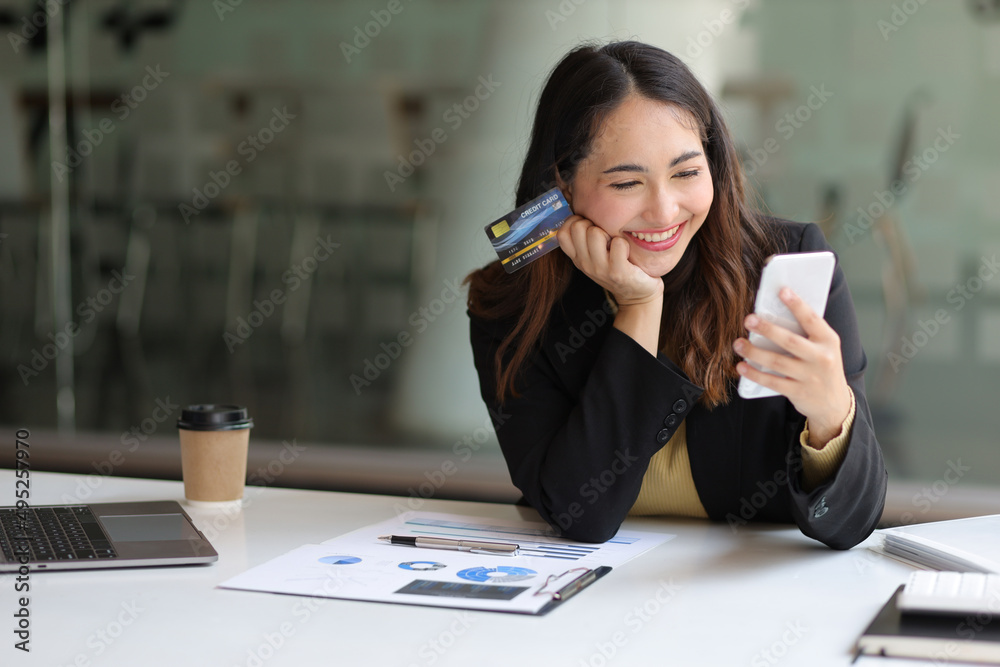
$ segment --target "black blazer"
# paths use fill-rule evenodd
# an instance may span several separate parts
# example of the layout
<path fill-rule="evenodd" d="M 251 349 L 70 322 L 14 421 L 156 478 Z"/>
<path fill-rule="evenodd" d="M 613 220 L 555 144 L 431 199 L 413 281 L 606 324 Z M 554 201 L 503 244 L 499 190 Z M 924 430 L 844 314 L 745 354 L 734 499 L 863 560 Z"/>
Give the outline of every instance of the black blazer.
<path fill-rule="evenodd" d="M 795 522 L 805 534 L 839 550 L 852 547 L 870 535 L 880 518 L 885 500 L 887 475 L 865 394 L 864 377 L 867 361 L 861 345 L 851 296 L 838 262 L 824 318 L 840 334 L 846 377 L 856 398 L 856 412 L 846 456 L 838 471 L 825 483 L 808 494 L 803 491 L 799 474 L 802 466 L 799 439 L 805 419 L 785 397 L 742 400 L 731 381 L 728 404 L 709 410 L 696 400 L 703 392 L 662 352 L 655 360 L 635 341 L 615 328 L 602 288 L 576 269 L 568 290 L 554 308 L 539 349 L 529 358 L 517 379 L 518 397 L 509 396 L 501 406 L 495 394 L 494 353 L 513 323 L 471 317 L 471 340 L 483 398 L 490 412 L 513 483 L 545 520 L 575 540 L 601 542 L 613 536 L 636 500 L 650 458 L 669 440 L 682 420 L 687 420 L 687 445 L 693 478 L 700 499 L 711 520 L 726 521 L 735 529 L 749 521 Z M 817 225 L 771 220 L 766 225 L 784 240 L 787 253 L 830 249 Z"/>

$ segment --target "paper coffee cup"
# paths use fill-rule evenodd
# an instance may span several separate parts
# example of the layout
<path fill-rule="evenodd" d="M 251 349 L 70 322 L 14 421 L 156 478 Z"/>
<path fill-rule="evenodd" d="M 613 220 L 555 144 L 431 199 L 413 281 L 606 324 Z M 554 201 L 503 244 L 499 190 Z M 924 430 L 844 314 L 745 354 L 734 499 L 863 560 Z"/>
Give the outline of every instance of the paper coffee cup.
<path fill-rule="evenodd" d="M 205 404 L 189 406 L 183 410 L 177 424 L 179 431 L 181 449 L 182 471 L 186 499 L 193 503 L 239 503 L 243 496 L 245 486 L 248 454 L 249 432 L 253 425 L 244 406 Z"/>

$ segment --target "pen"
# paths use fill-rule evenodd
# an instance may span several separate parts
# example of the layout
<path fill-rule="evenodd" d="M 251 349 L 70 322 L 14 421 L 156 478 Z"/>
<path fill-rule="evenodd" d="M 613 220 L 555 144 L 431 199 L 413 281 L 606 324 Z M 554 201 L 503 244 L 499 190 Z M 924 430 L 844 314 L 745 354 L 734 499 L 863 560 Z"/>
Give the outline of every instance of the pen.
<path fill-rule="evenodd" d="M 553 599 L 559 601 L 563 601 L 567 599 L 592 583 L 597 579 L 611 570 L 611 568 L 606 566 L 602 566 L 589 571 L 574 580 L 552 595 Z"/>
<path fill-rule="evenodd" d="M 513 556 L 518 554 L 519 545 L 512 543 L 479 541 L 431 537 L 398 536 L 392 535 L 390 536 L 380 536 L 378 540 L 387 541 L 391 544 L 426 548 L 454 550 L 480 554 Z"/>

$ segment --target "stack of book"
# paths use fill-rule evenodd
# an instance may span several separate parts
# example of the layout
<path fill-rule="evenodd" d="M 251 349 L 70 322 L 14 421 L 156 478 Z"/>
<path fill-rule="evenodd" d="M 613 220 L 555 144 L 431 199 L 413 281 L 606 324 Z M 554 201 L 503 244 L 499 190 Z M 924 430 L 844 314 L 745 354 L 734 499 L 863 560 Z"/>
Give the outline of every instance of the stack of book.
<path fill-rule="evenodd" d="M 859 655 L 931 659 L 936 664 L 955 662 L 974 662 L 1000 665 L 1000 597 L 995 594 L 995 583 L 992 595 L 980 593 L 958 605 L 952 596 L 931 608 L 913 611 L 900 609 L 898 602 L 906 587 L 900 586 L 859 639 L 856 649 Z M 885 554 L 921 568 L 951 572 L 974 572 L 1000 575 L 1000 514 L 973 518 L 912 525 L 881 530 L 884 541 L 881 548 Z M 969 605 L 964 611 L 956 611 L 961 605 Z M 962 597 L 968 597 L 963 589 Z"/>
<path fill-rule="evenodd" d="M 884 537 L 883 550 L 885 554 L 904 560 L 921 567 L 946 571 L 1000 573 L 1000 515 L 986 516 L 897 527 L 879 531 Z"/>

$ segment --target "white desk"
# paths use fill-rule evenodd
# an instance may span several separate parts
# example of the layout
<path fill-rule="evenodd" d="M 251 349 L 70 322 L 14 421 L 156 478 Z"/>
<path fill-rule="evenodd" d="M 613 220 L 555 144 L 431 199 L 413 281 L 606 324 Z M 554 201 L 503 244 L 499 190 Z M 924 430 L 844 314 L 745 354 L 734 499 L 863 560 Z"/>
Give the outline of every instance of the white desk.
<path fill-rule="evenodd" d="M 57 667 L 68 665 L 259 667 L 330 665 L 357 666 L 502 665 L 506 666 L 733 665 L 848 665 L 856 637 L 911 570 L 860 547 L 846 552 L 831 551 L 788 527 L 752 526 L 733 531 L 725 524 L 680 520 L 628 520 L 627 528 L 677 534 L 676 538 L 620 568 L 547 616 L 540 617 L 298 597 L 216 589 L 218 582 L 303 544 L 316 543 L 392 516 L 399 498 L 311 491 L 248 488 L 248 504 L 236 518 L 185 508 L 221 554 L 215 565 L 109 571 L 32 573 L 30 580 L 31 654 L 13 649 L 16 602 L 12 575 L 0 577 L 0 664 Z M 183 499 L 180 482 L 91 477 L 98 485 L 88 501 Z M 35 505 L 68 502 L 88 477 L 33 472 L 30 502 Z M 514 506 L 450 501 L 428 501 L 419 509 L 501 518 L 538 518 Z M 14 472 L 0 469 L 0 504 L 13 505 Z M 857 663 L 895 667 L 906 663 L 872 658 Z"/>

